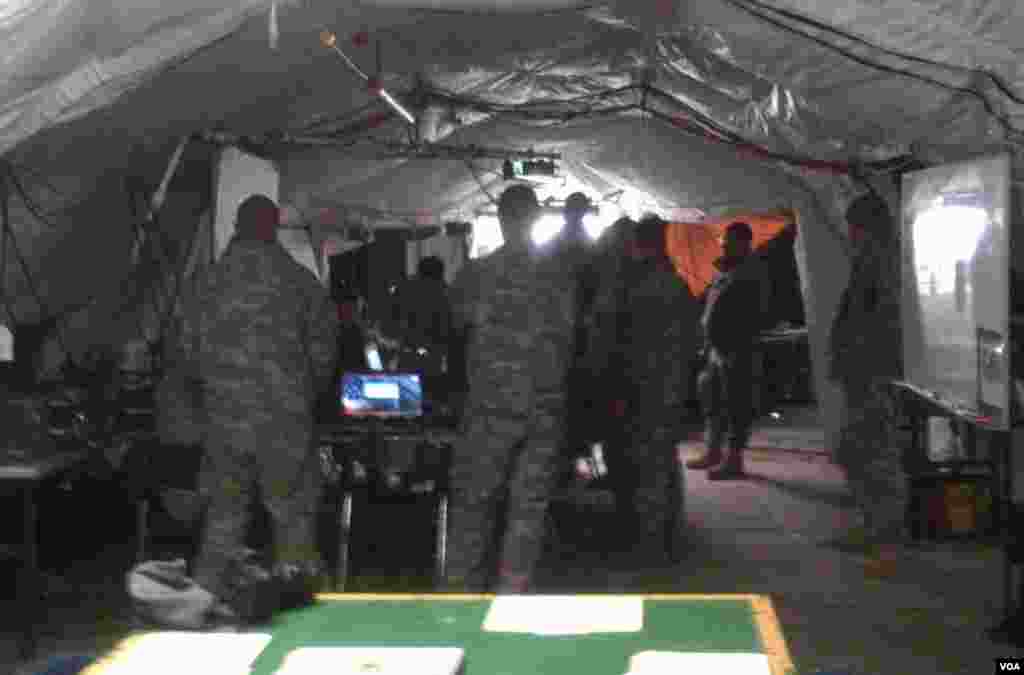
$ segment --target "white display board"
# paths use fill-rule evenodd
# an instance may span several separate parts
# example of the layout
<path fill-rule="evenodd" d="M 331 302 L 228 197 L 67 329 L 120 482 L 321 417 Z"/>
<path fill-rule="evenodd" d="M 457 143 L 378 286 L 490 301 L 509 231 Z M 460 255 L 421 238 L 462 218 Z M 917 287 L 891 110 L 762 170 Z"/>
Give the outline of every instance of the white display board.
<path fill-rule="evenodd" d="M 216 167 L 214 188 L 215 192 L 214 248 L 216 259 L 220 257 L 234 233 L 237 211 L 242 202 L 251 195 L 262 194 L 277 202 L 279 198 L 279 172 L 273 162 L 245 153 L 235 147 L 229 147 L 222 150 Z"/>
<path fill-rule="evenodd" d="M 966 413 L 987 419 L 993 427 L 1007 429 L 1010 423 L 1010 342 L 1009 268 L 1010 158 L 1000 155 L 904 174 L 902 202 L 904 364 L 907 381 Z"/>

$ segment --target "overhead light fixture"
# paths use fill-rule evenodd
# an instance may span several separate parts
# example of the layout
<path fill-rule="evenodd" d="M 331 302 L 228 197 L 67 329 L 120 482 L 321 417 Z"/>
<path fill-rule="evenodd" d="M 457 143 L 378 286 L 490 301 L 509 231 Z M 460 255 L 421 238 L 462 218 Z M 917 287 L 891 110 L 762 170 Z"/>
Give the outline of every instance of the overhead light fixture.
<path fill-rule="evenodd" d="M 381 98 L 396 112 L 412 125 L 416 125 L 416 118 L 379 84 L 378 80 L 371 78 L 356 65 L 338 46 L 337 36 L 333 33 L 325 30 L 320 35 L 320 39 L 323 46 L 337 53 L 351 70 L 369 84 L 373 93 Z"/>

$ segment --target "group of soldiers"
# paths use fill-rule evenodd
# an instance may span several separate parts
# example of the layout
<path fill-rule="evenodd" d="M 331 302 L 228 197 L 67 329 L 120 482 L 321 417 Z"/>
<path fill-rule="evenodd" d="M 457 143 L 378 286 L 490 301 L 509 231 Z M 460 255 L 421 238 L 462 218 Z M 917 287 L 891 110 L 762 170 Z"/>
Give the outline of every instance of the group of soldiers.
<path fill-rule="evenodd" d="M 757 283 L 747 264 L 753 236 L 748 225 L 735 222 L 727 231 L 718 275 L 701 304 L 677 273 L 667 253 L 665 222 L 651 215 L 636 223 L 622 218 L 593 245 L 584 241 L 582 223 L 591 206 L 582 194 L 567 199 L 563 236 L 547 246 L 535 246 L 530 235 L 542 209 L 532 188 L 516 184 L 501 194 L 498 212 L 505 244 L 491 255 L 468 262 L 451 288 L 449 329 L 463 341 L 465 364 L 460 435 L 453 452 L 448 585 L 449 590 L 526 592 L 542 549 L 548 503 L 573 454 L 597 440 L 606 441 L 624 549 L 673 555 L 684 496 L 676 446 L 683 437 L 691 384 L 689 367 L 698 353 L 706 365 L 699 381 L 708 426 L 706 455 L 688 464 L 719 480 L 743 476 L 742 455 L 750 432 L 750 367 L 753 339 L 759 329 Z M 278 207 L 267 197 L 252 196 L 239 207 L 235 237 L 222 257 L 185 301 L 169 347 L 167 387 L 178 387 L 164 399 L 182 401 L 194 423 L 187 441 L 201 443 L 206 451 L 199 485 L 211 502 L 194 579 L 231 606 L 233 570 L 246 563 L 245 532 L 252 501 L 263 502 L 273 521 L 273 573 L 314 591 L 322 578 L 313 529 L 320 480 L 314 450 L 314 412 L 318 394 L 333 387 L 338 367 L 339 311 L 321 284 L 277 243 Z M 869 416 L 873 388 L 848 386 Z M 420 291 L 447 293 L 435 270 L 419 270 L 439 285 Z M 845 355 L 867 347 L 860 341 L 836 346 Z M 833 374 L 850 382 L 853 375 L 836 367 Z M 425 335 L 424 340 L 443 341 L 443 336 Z M 861 485 L 873 485 L 870 470 Z"/>
<path fill-rule="evenodd" d="M 678 558 L 683 505 L 683 479 L 676 446 L 684 439 L 692 386 L 690 367 L 698 356 L 705 359 L 700 393 L 708 423 L 708 452 L 690 467 L 709 470 L 709 478 L 721 480 L 742 477 L 742 454 L 750 432 L 750 374 L 753 339 L 759 329 L 758 283 L 745 264 L 751 251 L 752 233 L 747 224 L 736 223 L 728 230 L 718 276 L 702 303 L 692 294 L 668 255 L 666 222 L 653 215 L 636 222 L 620 218 L 596 243 L 585 242 L 583 223 L 592 206 L 583 194 L 573 194 L 564 203 L 565 225 L 559 238 L 542 248 L 531 243 L 530 232 L 542 210 L 531 188 L 519 185 L 508 188 L 499 200 L 499 216 L 505 243 L 495 254 L 470 262 L 457 279 L 452 294 L 456 323 L 469 334 L 468 401 L 463 418 L 464 434 L 455 448 L 448 586 L 454 590 L 520 592 L 527 590 L 543 543 L 547 505 L 572 458 L 599 441 L 603 446 L 616 505 L 617 525 L 605 531 L 618 539 L 618 548 L 638 555 L 646 562 Z"/>

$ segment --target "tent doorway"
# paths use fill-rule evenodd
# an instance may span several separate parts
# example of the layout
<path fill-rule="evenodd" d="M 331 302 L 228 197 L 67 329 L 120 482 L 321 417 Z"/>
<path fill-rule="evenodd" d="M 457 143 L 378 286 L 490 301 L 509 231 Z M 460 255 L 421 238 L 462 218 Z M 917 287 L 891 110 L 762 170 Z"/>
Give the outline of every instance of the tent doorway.
<path fill-rule="evenodd" d="M 673 223 L 669 225 L 667 240 L 669 253 L 677 270 L 695 296 L 702 300 L 716 273 L 715 262 L 721 254 L 721 238 L 729 224 L 739 221 L 748 223 L 753 231 L 754 260 L 761 283 L 761 323 L 763 331 L 758 341 L 753 398 L 756 420 L 774 427 L 791 418 L 803 424 L 808 421 L 818 424 L 818 412 L 814 391 L 805 306 L 796 254 L 797 229 L 795 213 L 786 211 L 770 213 L 734 212 L 725 217 L 696 223 Z M 691 391 L 696 394 L 696 379 L 703 364 L 698 359 L 693 365 Z M 699 401 L 692 401 L 693 410 L 699 410 Z"/>

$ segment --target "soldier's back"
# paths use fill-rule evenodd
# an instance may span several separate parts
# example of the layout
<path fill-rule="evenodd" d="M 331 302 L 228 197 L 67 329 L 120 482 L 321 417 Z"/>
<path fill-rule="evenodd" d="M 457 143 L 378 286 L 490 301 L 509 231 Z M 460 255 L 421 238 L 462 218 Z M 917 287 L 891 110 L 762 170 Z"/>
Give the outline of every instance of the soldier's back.
<path fill-rule="evenodd" d="M 468 361 L 471 399 L 476 403 L 514 413 L 526 414 L 530 410 L 536 385 L 536 360 L 532 354 L 539 336 L 544 330 L 571 331 L 571 293 L 567 293 L 571 278 L 552 256 L 539 256 L 530 252 L 503 248 L 484 259 L 475 261 L 469 278 L 462 282 L 474 286 L 469 319 L 473 327 L 468 348 Z"/>
<path fill-rule="evenodd" d="M 289 406 L 289 393 L 304 394 L 311 385 L 307 354 L 304 345 L 304 315 L 308 310 L 312 288 L 317 282 L 308 271 L 302 268 L 278 245 L 235 240 L 211 272 L 200 297 L 199 330 L 201 337 L 198 366 L 207 389 L 232 391 L 254 402 Z"/>

